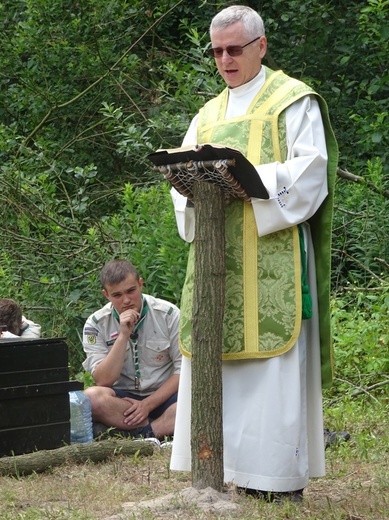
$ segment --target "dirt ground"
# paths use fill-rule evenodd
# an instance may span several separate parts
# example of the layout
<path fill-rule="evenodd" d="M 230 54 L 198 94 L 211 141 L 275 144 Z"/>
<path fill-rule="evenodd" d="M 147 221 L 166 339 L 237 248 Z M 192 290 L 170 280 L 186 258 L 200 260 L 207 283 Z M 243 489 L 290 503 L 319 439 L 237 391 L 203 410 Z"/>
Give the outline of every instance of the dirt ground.
<path fill-rule="evenodd" d="M 326 451 L 327 467 L 327 476 L 320 479 L 312 479 L 304 494 L 304 499 L 301 504 L 285 503 L 280 506 L 237 494 L 235 487 L 230 485 L 223 494 L 211 489 L 196 490 L 192 487 L 191 474 L 184 472 L 172 472 L 169 468 L 171 447 L 162 448 L 155 446 L 150 456 L 115 456 L 105 462 L 62 465 L 40 474 L 35 473 L 25 477 L 0 477 L 0 520 L 42 520 L 164 520 L 168 519 L 191 520 L 231 519 L 250 520 L 261 518 L 268 520 L 383 520 L 389 518 L 387 490 L 388 486 L 388 454 L 383 452 L 378 460 L 365 460 L 355 457 L 352 451 L 342 453 L 343 447 Z"/>
<path fill-rule="evenodd" d="M 211 488 L 198 490 L 190 486 L 178 493 L 172 493 L 166 496 L 150 500 L 142 501 L 138 503 L 134 502 L 122 503 L 123 513 L 111 516 L 104 520 L 128 520 L 128 513 L 138 516 L 147 513 L 151 514 L 156 518 L 164 519 L 177 518 L 182 518 L 183 511 L 187 511 L 194 510 L 205 513 L 210 513 L 219 517 L 223 517 L 231 515 L 235 518 L 242 510 L 242 506 L 234 502 L 232 493 L 220 493 Z"/>

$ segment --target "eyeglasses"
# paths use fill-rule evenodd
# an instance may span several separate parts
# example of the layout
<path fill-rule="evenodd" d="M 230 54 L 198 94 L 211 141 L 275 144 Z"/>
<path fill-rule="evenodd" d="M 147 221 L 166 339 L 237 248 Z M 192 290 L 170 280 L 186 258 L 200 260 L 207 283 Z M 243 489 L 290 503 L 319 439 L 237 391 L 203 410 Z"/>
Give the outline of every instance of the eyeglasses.
<path fill-rule="evenodd" d="M 232 57 L 236 57 L 242 55 L 243 51 L 244 48 L 261 38 L 261 36 L 256 38 L 248 43 L 242 46 L 238 45 L 234 45 L 228 46 L 224 49 L 223 48 L 219 47 L 215 48 L 209 48 L 207 51 L 210 56 L 215 58 L 219 58 L 223 56 L 223 54 L 224 50 Z"/>

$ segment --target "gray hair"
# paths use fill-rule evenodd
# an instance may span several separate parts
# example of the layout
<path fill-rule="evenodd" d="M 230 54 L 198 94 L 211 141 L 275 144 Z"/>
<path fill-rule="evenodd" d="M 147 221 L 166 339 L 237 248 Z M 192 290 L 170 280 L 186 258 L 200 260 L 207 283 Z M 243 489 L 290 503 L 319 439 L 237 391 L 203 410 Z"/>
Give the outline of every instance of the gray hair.
<path fill-rule="evenodd" d="M 265 30 L 263 21 L 260 15 L 250 7 L 246 6 L 233 5 L 222 10 L 212 19 L 210 27 L 210 33 L 215 30 L 223 29 L 232 24 L 241 21 L 249 38 L 254 38 L 258 36 L 265 36 Z"/>
<path fill-rule="evenodd" d="M 125 280 L 129 275 L 133 275 L 138 282 L 140 278 L 138 271 L 132 263 L 124 259 L 114 259 L 107 263 L 103 268 L 100 274 L 100 279 L 101 285 L 105 290 L 107 285 L 115 285 Z"/>

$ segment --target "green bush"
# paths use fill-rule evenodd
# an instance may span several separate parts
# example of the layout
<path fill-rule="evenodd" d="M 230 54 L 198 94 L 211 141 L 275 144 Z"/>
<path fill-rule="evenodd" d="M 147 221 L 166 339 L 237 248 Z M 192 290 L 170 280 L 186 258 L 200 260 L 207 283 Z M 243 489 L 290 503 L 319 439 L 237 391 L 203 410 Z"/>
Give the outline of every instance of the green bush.
<path fill-rule="evenodd" d="M 389 184 L 389 178 L 385 176 L 381 159 L 377 158 L 367 161 L 365 173 L 359 184 L 339 179 L 336 185 L 336 196 L 333 229 L 332 288 L 337 291 L 351 283 L 361 287 L 365 287 L 377 284 L 388 283 L 388 266 L 389 249 L 387 216 L 389 208 L 388 188 Z"/>
<path fill-rule="evenodd" d="M 377 290 L 365 291 L 349 286 L 347 291 L 334 295 L 332 302 L 332 313 L 335 361 L 335 384 L 330 393 L 339 393 L 343 396 L 347 394 L 351 396 L 362 393 L 366 389 L 370 388 L 371 395 L 378 396 L 388 396 L 386 386 L 389 369 L 389 289 L 387 285 Z"/>
<path fill-rule="evenodd" d="M 147 291 L 178 303 L 185 272 L 187 247 L 177 234 L 168 185 L 155 176 L 146 155 L 157 148 L 179 146 L 191 118 L 203 103 L 223 88 L 213 62 L 204 52 L 209 44 L 208 27 L 212 15 L 232 2 L 178 2 L 172 0 L 103 2 L 96 0 L 75 3 L 69 10 L 60 0 L 15 1 L 8 0 L 0 4 L 0 169 L 1 295 L 20 300 L 26 315 L 43 324 L 44 336 L 67 336 L 72 374 L 79 372 L 83 355 L 79 338 L 85 318 L 104 302 L 97 278 L 103 263 L 115 256 L 128 256 L 140 269 Z M 245 2 L 263 14 L 270 44 L 265 64 L 308 82 L 327 100 L 340 150 L 340 166 L 363 179 L 358 184 L 343 180 L 337 182 L 333 243 L 334 324 L 338 362 L 346 380 L 363 364 L 382 370 L 377 351 L 373 357 L 373 337 L 379 342 L 378 328 L 388 324 L 373 316 L 375 307 L 388 311 L 381 287 L 388 287 L 388 108 L 388 73 L 385 59 L 388 53 L 387 0 L 339 2 L 302 1 Z"/>
<path fill-rule="evenodd" d="M 2 250 L 0 257 L 1 261 L 0 278 L 2 297 L 11 297 L 19 301 L 26 315 L 41 324 L 44 337 L 67 337 L 69 348 L 71 374 L 78 373 L 84 358 L 81 343 L 82 328 L 87 317 L 105 303 L 99 283 L 99 272 L 105 263 L 114 257 L 126 257 L 136 265 L 145 281 L 144 291 L 179 304 L 186 268 L 187 244 L 178 237 L 169 185 L 162 180 L 152 185 L 136 188 L 127 183 L 121 192 L 110 198 L 117 210 L 111 215 L 94 220 L 85 214 L 84 220 L 70 217 L 61 201 L 53 199 L 52 204 L 59 209 L 54 222 L 47 197 L 45 211 L 37 211 L 33 196 L 23 202 L 25 209 L 15 221 L 15 230 L 18 234 L 18 262 L 10 258 L 6 250 Z M 14 201 L 8 193 L 8 211 Z M 85 196 L 85 205 L 93 205 L 93 201 Z M 34 183 L 30 181 L 30 193 L 34 187 Z M 32 216 L 25 217 L 33 210 Z"/>

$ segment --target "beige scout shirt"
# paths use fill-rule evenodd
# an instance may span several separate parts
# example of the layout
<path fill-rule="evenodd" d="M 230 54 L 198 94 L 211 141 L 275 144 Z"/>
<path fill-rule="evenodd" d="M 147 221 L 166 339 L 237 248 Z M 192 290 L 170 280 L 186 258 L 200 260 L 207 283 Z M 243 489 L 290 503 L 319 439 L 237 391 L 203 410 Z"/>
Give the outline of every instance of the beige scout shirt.
<path fill-rule="evenodd" d="M 114 383 L 113 388 L 125 390 L 144 396 L 149 395 L 155 391 L 174 374 L 179 374 L 181 366 L 181 355 L 178 344 L 179 320 L 179 310 L 173 303 L 147 295 L 142 295 L 147 299 L 148 309 L 143 326 L 139 329 L 137 342 L 140 376 L 140 383 L 139 390 L 135 391 L 135 379 L 136 375 L 134 360 L 135 343 L 130 339 L 127 345 L 127 353 L 119 379 Z M 119 321 L 114 315 L 114 308 L 110 302 L 101 309 L 92 314 L 86 321 L 83 332 L 83 347 L 87 357 L 83 364 L 84 369 L 92 373 L 100 362 L 106 357 L 113 345 L 119 333 Z"/>

